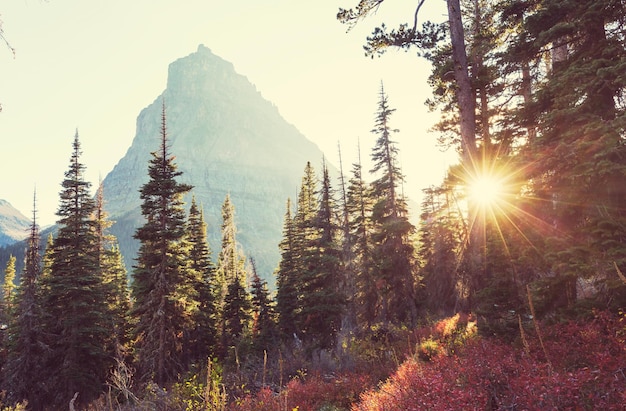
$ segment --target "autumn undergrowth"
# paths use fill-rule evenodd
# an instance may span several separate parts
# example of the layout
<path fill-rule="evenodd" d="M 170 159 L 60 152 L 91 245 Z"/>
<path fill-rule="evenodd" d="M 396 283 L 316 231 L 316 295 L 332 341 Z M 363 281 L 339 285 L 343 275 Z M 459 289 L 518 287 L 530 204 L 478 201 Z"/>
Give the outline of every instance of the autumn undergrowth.
<path fill-rule="evenodd" d="M 521 323 L 520 334 L 510 343 L 511 338 L 482 337 L 476 332 L 480 325 L 470 316 L 456 315 L 415 330 L 395 330 L 395 336 L 386 335 L 384 343 L 376 350 L 371 339 L 359 344 L 357 353 L 375 360 L 370 373 L 360 365 L 358 371 L 327 377 L 316 374 L 292 380 L 279 391 L 265 388 L 229 405 L 230 410 L 246 411 L 259 410 L 317 411 L 324 410 L 379 411 L 408 410 L 441 410 L 588 409 L 621 410 L 626 402 L 626 317 L 623 313 L 613 314 L 603 311 L 595 311 L 592 320 L 546 325 L 540 324 L 543 346 L 538 338 L 536 324 L 531 321 Z M 389 342 L 386 350 L 388 358 L 395 356 L 403 359 L 385 380 L 375 381 L 371 377 L 384 359 L 374 354 Z M 388 349 L 400 347 L 399 341 L 405 337 L 412 343 L 410 348 L 404 343 L 405 351 L 391 354 Z"/>
<path fill-rule="evenodd" d="M 591 319 L 550 324 L 520 319 L 518 334 L 501 338 L 479 335 L 480 323 L 471 316 L 459 314 L 413 329 L 378 325 L 346 336 L 332 354 L 325 360 L 298 362 L 293 358 L 281 358 L 276 362 L 280 367 L 272 372 L 281 378 L 245 374 L 266 369 L 240 369 L 236 379 L 216 363 L 210 362 L 197 374 L 192 373 L 167 389 L 151 385 L 146 386 L 140 395 L 120 398 L 121 388 L 111 391 L 119 393 L 116 400 L 109 392 L 87 409 L 124 411 L 139 410 L 286 411 L 490 410 L 533 410 L 538 409 L 621 410 L 626 401 L 626 314 L 595 310 Z M 261 385 L 234 386 L 235 381 L 262 381 Z"/>

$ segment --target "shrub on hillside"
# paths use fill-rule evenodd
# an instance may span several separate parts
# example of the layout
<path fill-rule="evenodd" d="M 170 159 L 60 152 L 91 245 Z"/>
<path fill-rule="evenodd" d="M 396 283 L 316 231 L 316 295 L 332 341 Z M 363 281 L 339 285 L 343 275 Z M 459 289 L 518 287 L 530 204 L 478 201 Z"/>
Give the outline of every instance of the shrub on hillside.
<path fill-rule="evenodd" d="M 325 376 L 315 375 L 301 379 L 292 379 L 278 394 L 266 387 L 262 389 L 255 395 L 249 395 L 242 400 L 230 406 L 231 411 L 291 411 L 295 409 L 299 411 L 340 410 L 348 410 L 353 403 L 357 401 L 362 391 L 372 387 L 373 383 L 368 375 L 358 374 L 345 374 L 337 376 Z"/>
<path fill-rule="evenodd" d="M 528 347 L 527 351 L 516 348 L 493 339 L 476 339 L 469 342 L 452 356 L 439 356 L 426 363 L 412 358 L 403 363 L 392 377 L 377 389 L 364 393 L 359 403 L 353 406 L 352 411 L 369 411 L 423 409 L 463 409 L 467 410 L 528 409 L 591 409 L 620 410 L 626 402 L 626 368 L 626 341 L 624 317 L 620 318 L 607 313 L 597 313 L 593 321 L 582 323 L 568 323 L 549 327 L 544 330 L 545 351 L 534 336 L 527 335 Z"/>

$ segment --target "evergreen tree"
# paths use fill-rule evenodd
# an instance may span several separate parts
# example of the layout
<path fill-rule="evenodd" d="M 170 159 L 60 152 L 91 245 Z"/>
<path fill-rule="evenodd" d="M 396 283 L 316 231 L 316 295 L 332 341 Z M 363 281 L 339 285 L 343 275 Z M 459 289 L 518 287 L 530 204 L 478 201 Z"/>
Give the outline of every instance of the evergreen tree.
<path fill-rule="evenodd" d="M 459 176 L 467 183 L 490 167 L 499 152 L 506 152 L 511 148 L 513 138 L 519 136 L 506 126 L 492 133 L 493 120 L 496 116 L 502 118 L 517 101 L 517 90 L 511 88 L 503 95 L 507 82 L 518 73 L 505 72 L 501 63 L 495 56 L 502 56 L 498 47 L 504 39 L 497 37 L 506 30 L 497 31 L 501 26 L 495 24 L 495 8 L 492 2 L 480 0 L 446 0 L 448 18 L 446 23 L 434 23 L 428 20 L 418 28 L 418 15 L 424 2 L 420 0 L 412 16 L 412 24 L 402 22 L 397 29 L 388 30 L 385 24 L 377 27 L 367 39 L 366 55 L 381 55 L 390 48 L 417 49 L 418 54 L 433 62 L 433 72 L 429 79 L 434 92 L 434 98 L 427 101 L 430 109 L 442 108 L 441 119 L 435 128 L 442 133 L 441 141 L 459 150 L 463 172 Z M 470 224 L 464 255 L 469 274 L 468 285 L 472 286 L 483 266 L 481 249 L 484 245 L 483 224 Z M 364 0 L 354 9 L 341 9 L 337 16 L 339 20 L 352 26 L 365 17 L 376 12 L 384 0 L 369 1 Z M 468 207 L 468 219 L 473 220 L 478 212 L 476 204 L 470 203 Z M 492 147 L 492 138 L 499 138 L 500 147 Z M 469 289 L 470 303 L 475 290 Z"/>
<path fill-rule="evenodd" d="M 96 236 L 98 265 L 105 289 L 107 302 L 109 335 L 108 347 L 110 355 L 122 361 L 124 355 L 124 351 L 129 339 L 130 328 L 128 315 L 130 308 L 130 295 L 127 278 L 127 272 L 115 237 L 105 232 L 112 224 L 108 219 L 104 207 L 104 188 L 101 183 L 96 194 L 96 206 L 93 218 L 95 224 L 94 229 Z"/>
<path fill-rule="evenodd" d="M 414 259 L 414 249 L 411 237 L 416 228 L 408 221 L 406 201 L 397 194 L 399 184 L 404 180 L 397 163 L 397 149 L 395 143 L 391 138 L 391 134 L 396 131 L 390 127 L 390 116 L 396 110 L 389 107 L 388 99 L 381 84 L 380 96 L 376 116 L 375 128 L 371 131 L 378 136 L 371 158 L 374 164 L 371 172 L 379 177 L 371 183 L 374 202 L 372 214 L 373 229 L 372 238 L 373 246 L 374 276 L 380 285 L 381 309 L 380 320 L 384 322 L 405 322 L 412 323 L 416 318 L 415 292 L 416 274 L 416 263 Z"/>
<path fill-rule="evenodd" d="M 44 360 L 46 373 L 41 376 L 49 402 L 54 405 L 67 404 L 76 392 L 80 393 L 80 401 L 86 403 L 101 394 L 112 360 L 105 349 L 108 338 L 106 293 L 98 268 L 97 243 L 92 216 L 95 208 L 95 203 L 89 192 L 90 183 L 84 180 L 84 166 L 80 162 L 81 153 L 79 139 L 76 132 L 69 169 L 65 174 L 60 195 L 60 205 L 57 212 L 59 229 L 52 245 L 50 273 L 42 278 L 42 310 L 44 314 L 44 327 L 48 335 L 46 339 L 49 351 Z"/>
<path fill-rule="evenodd" d="M 336 336 L 340 328 L 342 312 L 345 302 L 343 291 L 340 286 L 342 282 L 341 249 L 338 239 L 338 227 L 334 218 L 334 205 L 328 170 L 324 164 L 322 184 L 317 214 L 312 222 L 313 238 L 303 238 L 306 242 L 304 255 L 305 269 L 302 274 L 302 290 L 301 303 L 302 331 L 305 339 L 312 347 L 325 349 L 330 348 L 334 345 Z"/>
<path fill-rule="evenodd" d="M 15 268 L 16 258 L 12 255 L 10 255 L 4 273 L 4 279 L 2 287 L 2 298 L 0 301 L 0 325 L 3 331 L 13 321 L 15 294 L 15 286 L 14 282 L 16 269 Z M 0 371 L 7 361 L 7 343 L 6 332 L 0 332 Z M 2 379 L 0 374 L 0 384 Z"/>
<path fill-rule="evenodd" d="M 253 323 L 252 327 L 253 347 L 257 352 L 269 351 L 275 349 L 275 345 L 278 337 L 277 333 L 275 313 L 267 286 L 267 284 L 258 274 L 255 262 L 252 258 L 250 260 L 252 269 L 251 302 L 253 313 Z"/>
<path fill-rule="evenodd" d="M 40 234 L 36 219 L 35 196 L 33 202 L 33 217 L 30 227 L 25 260 L 25 264 L 20 283 L 16 291 L 14 304 L 15 312 L 8 329 L 9 355 L 7 363 L 3 370 L 3 375 L 7 389 L 8 398 L 15 403 L 26 400 L 33 411 L 43 409 L 42 375 L 43 369 L 42 359 L 44 358 L 44 335 L 39 290 L 39 283 L 41 271 L 40 242 Z"/>
<path fill-rule="evenodd" d="M 193 314 L 193 321 L 194 325 L 191 336 L 190 356 L 192 361 L 204 361 L 215 352 L 217 341 L 217 314 L 215 282 L 216 270 L 211 258 L 211 251 L 207 239 L 207 229 L 203 213 L 198 206 L 193 196 L 189 214 L 187 228 L 190 245 L 189 260 L 193 287 L 197 297 L 198 305 Z"/>
<path fill-rule="evenodd" d="M 291 200 L 288 198 L 283 226 L 283 238 L 280 243 L 281 257 L 276 274 L 277 292 L 276 296 L 277 310 L 279 315 L 278 322 L 278 328 L 283 338 L 290 339 L 295 335 L 298 330 L 296 322 L 300 312 L 299 299 L 298 264 L 298 256 L 295 241 L 295 227 L 294 220 L 291 214 Z"/>
<path fill-rule="evenodd" d="M 136 320 L 134 337 L 140 380 L 147 381 L 152 380 L 158 384 L 164 384 L 174 380 L 185 367 L 183 363 L 183 338 L 191 327 L 189 305 L 193 303 L 188 297 L 188 276 L 187 267 L 188 249 L 185 239 L 185 212 L 183 206 L 183 195 L 193 187 L 175 181 L 181 175 L 169 151 L 166 123 L 165 106 L 163 106 L 161 119 L 160 146 L 158 152 L 153 152 L 148 169 L 149 181 L 139 190 L 142 201 L 141 209 L 146 222 L 136 230 L 135 237 L 141 242 L 136 264 L 133 272 L 132 295 L 134 301 L 132 313 Z"/>
<path fill-rule="evenodd" d="M 456 310 L 459 293 L 456 287 L 459 282 L 458 273 L 458 263 L 465 231 L 463 221 L 454 204 L 453 195 L 449 186 L 444 184 L 439 187 L 431 187 L 424 190 L 425 196 L 422 206 L 419 255 L 422 265 L 420 272 L 424 280 L 424 302 L 427 309 L 434 313 L 446 315 L 452 314 Z"/>
<path fill-rule="evenodd" d="M 614 277 L 613 261 L 621 267 L 626 266 L 626 252 L 623 246 L 626 236 L 626 215 L 623 206 L 626 195 L 623 182 L 626 165 L 624 153 L 624 92 L 626 85 L 623 74 L 623 63 L 626 58 L 622 28 L 626 12 L 623 4 L 611 0 L 583 1 L 543 0 L 528 4 L 507 4 L 502 13 L 507 22 L 520 28 L 505 53 L 515 65 L 528 66 L 533 86 L 531 95 L 519 111 L 516 126 L 520 128 L 533 124 L 536 133 L 524 155 L 524 162 L 533 166 L 529 170 L 529 196 L 535 198 L 534 215 L 553 226 L 553 231 L 547 236 L 545 257 L 557 278 L 547 279 L 558 293 L 565 296 L 562 306 L 576 303 L 578 277 Z M 552 295 L 549 299 L 557 300 L 559 295 Z"/>
<path fill-rule="evenodd" d="M 46 240 L 46 244 L 42 260 L 41 277 L 43 278 L 50 275 L 51 271 L 53 254 L 53 248 L 54 238 L 52 233 L 49 234 Z"/>
<path fill-rule="evenodd" d="M 354 273 L 355 293 L 352 298 L 358 324 L 362 326 L 371 326 L 375 321 L 380 310 L 380 298 L 373 273 L 372 246 L 371 236 L 372 232 L 372 223 L 371 218 L 373 201 L 368 184 L 362 178 L 362 167 L 359 153 L 359 161 L 353 165 L 352 173 L 347 192 L 347 206 L 349 218 L 349 235 L 347 239 L 354 255 Z"/>
<path fill-rule="evenodd" d="M 223 322 L 224 320 L 223 341 L 224 348 L 228 354 L 231 347 L 237 348 L 243 340 L 243 338 L 248 336 L 252 319 L 252 305 L 250 297 L 245 284 L 245 273 L 239 270 L 235 277 L 230 279 L 227 286 L 227 292 L 224 301 Z"/>
<path fill-rule="evenodd" d="M 356 278 L 358 270 L 356 263 L 354 244 L 354 238 L 351 234 L 350 213 L 350 206 L 348 202 L 348 190 L 343 169 L 343 163 L 340 146 L 338 144 L 338 149 L 340 169 L 340 199 L 339 224 L 341 232 L 341 247 L 342 251 L 341 255 L 343 271 L 343 277 L 341 283 L 341 287 L 345 300 L 345 307 L 343 311 L 343 316 L 341 320 L 343 330 L 350 332 L 357 324 L 356 296 Z"/>
<path fill-rule="evenodd" d="M 4 272 L 4 279 L 2 289 L 2 307 L 1 311 L 2 315 L 1 319 L 3 324 L 7 323 L 12 315 L 14 299 L 15 297 L 15 280 L 16 270 L 15 266 L 16 262 L 16 258 L 11 254 Z"/>
<path fill-rule="evenodd" d="M 236 236 L 237 230 L 235 222 L 235 211 L 229 195 L 227 195 L 222 206 L 222 220 L 221 233 L 222 237 L 221 248 L 218 258 L 218 274 L 225 287 L 236 277 L 240 277 L 243 270 L 245 261 L 239 248 L 237 243 Z"/>
<path fill-rule="evenodd" d="M 234 218 L 234 207 L 228 194 L 222 206 L 222 243 L 217 267 L 218 279 L 218 288 L 221 283 L 221 342 L 222 354 L 226 355 L 229 347 L 238 345 L 245 330 L 248 330 L 251 317 L 251 305 L 249 295 L 246 289 L 246 276 L 244 264 L 245 260 L 237 244 L 236 235 L 237 230 Z"/>
<path fill-rule="evenodd" d="M 106 252 L 101 262 L 101 267 L 104 283 L 107 293 L 107 299 L 110 318 L 109 321 L 112 328 L 112 354 L 118 359 L 123 359 L 127 353 L 127 348 L 130 342 L 131 326 L 131 319 L 129 315 L 131 308 L 131 299 L 126 268 L 119 246 L 115 240 Z"/>
<path fill-rule="evenodd" d="M 307 319 L 304 314 L 305 304 L 304 300 L 307 278 L 312 278 L 318 262 L 319 264 L 317 243 L 319 236 L 319 230 L 317 224 L 317 219 L 319 211 L 318 186 L 317 177 L 311 163 L 307 161 L 298 197 L 297 210 L 293 220 L 293 247 L 295 258 L 295 276 L 293 280 L 297 288 L 297 306 L 295 322 L 297 338 L 303 339 L 305 331 Z"/>

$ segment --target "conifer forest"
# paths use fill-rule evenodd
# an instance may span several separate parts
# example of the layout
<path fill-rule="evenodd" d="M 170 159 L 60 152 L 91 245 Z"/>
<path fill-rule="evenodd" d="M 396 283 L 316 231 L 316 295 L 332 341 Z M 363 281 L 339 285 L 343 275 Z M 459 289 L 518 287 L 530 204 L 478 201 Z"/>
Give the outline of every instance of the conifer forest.
<path fill-rule="evenodd" d="M 429 2 L 418 0 L 405 25 L 373 27 L 363 46 L 367 57 L 384 58 L 387 51 L 404 50 L 431 63 L 430 96 L 419 96 L 439 118 L 434 131 L 442 147 L 458 152 L 458 162 L 438 185 L 426 188 L 419 209 L 410 210 L 395 136 L 393 99 L 381 82 L 376 106 L 362 117 L 371 123 L 371 135 L 361 139 L 360 159 L 334 176 L 322 158 L 302 164 L 301 184 L 293 198 L 285 198 L 279 263 L 269 282 L 237 240 L 236 209 L 227 194 L 221 209 L 221 243 L 209 244 L 204 209 L 186 182 L 169 142 L 167 101 L 163 101 L 158 141 L 144 169 L 148 178 L 138 193 L 144 223 L 133 233 L 140 250 L 129 265 L 109 227 L 104 191 L 86 181 L 79 132 L 75 133 L 59 196 L 55 234 L 41 239 L 34 194 L 32 221 L 25 247 L 23 269 L 12 256 L 5 267 L 0 302 L 0 409 L 5 410 L 227 410 L 251 411 L 498 410 L 623 410 L 626 403 L 626 3 L 622 0 L 447 0 L 447 20 L 442 24 L 417 19 Z M 337 20 L 347 28 L 369 24 L 368 17 L 385 7 L 386 0 L 345 0 L 347 8 L 338 10 Z M 404 162 L 412 153 L 402 152 Z"/>

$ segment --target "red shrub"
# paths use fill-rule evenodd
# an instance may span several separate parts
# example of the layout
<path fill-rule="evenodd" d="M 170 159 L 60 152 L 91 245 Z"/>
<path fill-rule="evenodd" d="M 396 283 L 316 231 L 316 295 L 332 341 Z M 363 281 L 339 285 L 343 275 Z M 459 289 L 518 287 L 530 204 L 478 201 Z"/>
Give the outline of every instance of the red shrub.
<path fill-rule="evenodd" d="M 404 362 L 386 382 L 375 389 L 365 392 L 374 383 L 368 375 L 348 374 L 328 379 L 315 374 L 303 380 L 293 380 L 278 394 L 266 388 L 229 409 L 243 411 L 290 411 L 297 407 L 299 411 L 316 411 L 328 404 L 345 410 L 352 405 L 352 411 L 481 410 L 516 409 L 525 410 L 561 409 L 566 410 L 600 409 L 605 410 L 623 410 L 626 403 L 626 327 L 620 318 L 607 313 L 598 313 L 593 320 L 585 323 L 572 323 L 540 327 L 546 352 L 542 349 L 537 336 L 532 336 L 533 327 L 529 327 L 526 337 L 529 343 L 529 352 L 492 339 L 460 339 L 464 345 L 455 350 L 453 355 L 433 357 L 428 363 L 411 358 Z M 414 334 L 450 345 L 466 320 L 454 317 Z"/>
<path fill-rule="evenodd" d="M 248 396 L 238 403 L 231 405 L 230 409 L 240 411 L 273 411 L 286 410 L 290 411 L 297 407 L 298 411 L 316 411 L 327 404 L 347 410 L 359 397 L 362 392 L 372 387 L 372 382 L 368 375 L 346 374 L 337 377 L 322 378 L 319 374 L 308 377 L 303 381 L 296 379 L 289 382 L 280 393 L 275 393 L 265 387 L 255 395 Z"/>
<path fill-rule="evenodd" d="M 364 393 L 359 404 L 353 406 L 353 411 L 430 410 L 540 409 L 592 409 L 615 410 L 623 409 L 626 402 L 626 379 L 624 375 L 626 363 L 626 346 L 624 342 L 624 325 L 619 323 L 619 319 L 606 313 L 599 313 L 593 321 L 582 324 L 572 323 L 542 328 L 547 355 L 550 361 L 546 361 L 543 352 L 535 338 L 528 336 L 531 341 L 530 356 L 520 350 L 494 340 L 471 340 L 453 356 L 438 357 L 427 363 L 412 359 L 407 360 L 388 381 L 375 390 Z"/>

